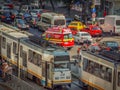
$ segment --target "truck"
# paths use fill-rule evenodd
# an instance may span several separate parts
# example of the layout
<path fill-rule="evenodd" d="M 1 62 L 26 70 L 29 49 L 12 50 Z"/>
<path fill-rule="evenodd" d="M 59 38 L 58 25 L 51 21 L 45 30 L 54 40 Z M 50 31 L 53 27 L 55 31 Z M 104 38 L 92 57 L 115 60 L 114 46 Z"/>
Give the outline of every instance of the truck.
<path fill-rule="evenodd" d="M 120 33 L 120 16 L 116 15 L 107 15 L 106 17 L 105 15 L 104 25 L 103 23 L 100 27 L 103 31 L 105 33 L 109 33 L 111 35 L 117 35 L 115 34 L 119 35 Z"/>

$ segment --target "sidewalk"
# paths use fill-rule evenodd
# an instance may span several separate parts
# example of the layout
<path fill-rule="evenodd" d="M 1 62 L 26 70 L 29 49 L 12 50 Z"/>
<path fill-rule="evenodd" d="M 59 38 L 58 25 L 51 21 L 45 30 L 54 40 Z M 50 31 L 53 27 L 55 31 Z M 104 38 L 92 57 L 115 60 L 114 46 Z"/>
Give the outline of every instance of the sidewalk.
<path fill-rule="evenodd" d="M 41 89 L 40 88 L 36 86 L 34 88 L 34 84 L 33 86 L 23 80 L 20 79 L 12 75 L 11 78 L 11 80 L 6 80 L 8 81 L 4 82 L 0 79 L 0 90 L 43 90 Z"/>

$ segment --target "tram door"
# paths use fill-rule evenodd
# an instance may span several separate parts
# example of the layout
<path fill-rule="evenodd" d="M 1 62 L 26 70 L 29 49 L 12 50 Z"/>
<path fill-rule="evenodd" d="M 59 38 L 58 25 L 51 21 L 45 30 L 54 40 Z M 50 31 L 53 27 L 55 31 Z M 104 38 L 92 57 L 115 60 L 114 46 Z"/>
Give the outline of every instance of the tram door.
<path fill-rule="evenodd" d="M 7 43 L 7 57 L 10 58 L 11 58 L 11 43 Z"/>
<path fill-rule="evenodd" d="M 48 79 L 47 76 L 48 75 L 47 70 L 47 61 L 46 61 L 42 63 L 42 76 L 45 78 L 43 80 L 46 82 L 42 82 L 43 86 L 47 86 L 48 82 L 47 84 Z"/>
<path fill-rule="evenodd" d="M 0 35 L 0 56 L 1 54 L 1 42 L 2 44 L 1 39 L 2 39 Z"/>

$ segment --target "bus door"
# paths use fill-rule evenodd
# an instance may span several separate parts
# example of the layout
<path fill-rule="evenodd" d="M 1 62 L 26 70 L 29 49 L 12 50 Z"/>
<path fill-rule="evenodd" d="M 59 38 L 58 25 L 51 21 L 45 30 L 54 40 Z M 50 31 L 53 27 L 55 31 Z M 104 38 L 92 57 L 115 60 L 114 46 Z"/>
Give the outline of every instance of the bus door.
<path fill-rule="evenodd" d="M 42 85 L 44 86 L 48 86 L 48 79 L 50 79 L 50 74 L 51 76 L 50 72 L 51 68 L 50 70 L 50 64 L 46 61 L 42 63 L 42 74 L 43 78 Z"/>

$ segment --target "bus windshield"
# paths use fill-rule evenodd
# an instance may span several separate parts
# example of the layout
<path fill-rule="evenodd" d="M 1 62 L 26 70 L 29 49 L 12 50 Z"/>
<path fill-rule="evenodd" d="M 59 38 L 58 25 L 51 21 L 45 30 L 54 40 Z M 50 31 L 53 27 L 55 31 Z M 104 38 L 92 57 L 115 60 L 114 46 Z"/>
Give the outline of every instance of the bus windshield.
<path fill-rule="evenodd" d="M 59 25 L 65 25 L 65 19 L 58 19 L 54 21 L 54 25 L 58 26 Z"/>
<path fill-rule="evenodd" d="M 72 33 L 68 33 L 70 34 L 64 34 L 64 39 L 72 39 L 73 38 Z"/>

